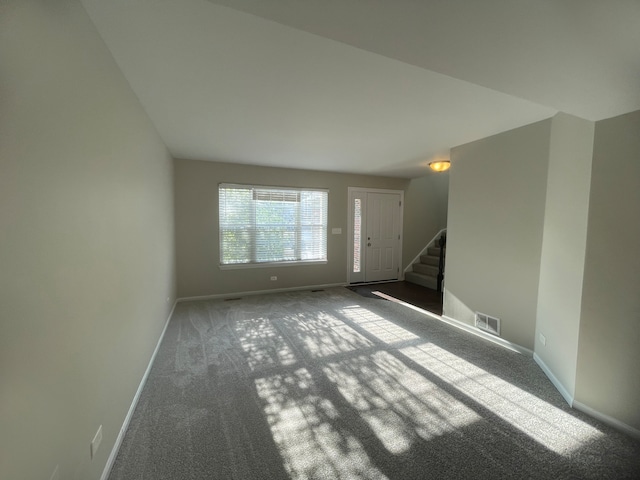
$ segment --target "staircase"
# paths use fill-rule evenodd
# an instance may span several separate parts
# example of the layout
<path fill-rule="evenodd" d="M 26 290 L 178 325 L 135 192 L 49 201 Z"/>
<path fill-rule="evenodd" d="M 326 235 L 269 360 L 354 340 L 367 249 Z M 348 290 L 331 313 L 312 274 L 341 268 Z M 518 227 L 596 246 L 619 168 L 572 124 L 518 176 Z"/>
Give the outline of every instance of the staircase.
<path fill-rule="evenodd" d="M 434 290 L 438 290 L 438 280 L 441 251 L 442 249 L 442 277 L 441 288 L 444 284 L 444 260 L 446 252 L 446 230 L 443 230 L 431 241 L 427 247 L 411 266 L 411 271 L 406 271 L 404 277 L 405 281 L 423 286 Z M 442 242 L 442 247 L 439 246 Z"/>

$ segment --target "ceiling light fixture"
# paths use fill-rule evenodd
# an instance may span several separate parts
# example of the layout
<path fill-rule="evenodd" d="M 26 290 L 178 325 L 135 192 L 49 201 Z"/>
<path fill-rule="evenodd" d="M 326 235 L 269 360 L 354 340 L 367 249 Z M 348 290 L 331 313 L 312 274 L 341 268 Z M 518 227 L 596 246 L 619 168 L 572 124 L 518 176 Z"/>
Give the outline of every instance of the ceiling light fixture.
<path fill-rule="evenodd" d="M 448 160 L 441 161 L 443 160 L 439 161 L 434 161 L 429 163 L 429 167 L 434 171 L 439 172 L 443 172 L 449 169 L 450 167 L 450 161 Z"/>

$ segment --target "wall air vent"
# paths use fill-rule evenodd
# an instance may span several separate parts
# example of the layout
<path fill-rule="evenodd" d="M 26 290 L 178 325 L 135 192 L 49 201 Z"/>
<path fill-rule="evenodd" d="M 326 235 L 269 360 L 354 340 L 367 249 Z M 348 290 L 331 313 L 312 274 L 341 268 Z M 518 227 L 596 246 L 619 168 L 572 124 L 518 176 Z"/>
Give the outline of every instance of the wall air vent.
<path fill-rule="evenodd" d="M 479 312 L 475 312 L 475 326 L 480 329 L 487 332 L 500 337 L 500 319 Z"/>

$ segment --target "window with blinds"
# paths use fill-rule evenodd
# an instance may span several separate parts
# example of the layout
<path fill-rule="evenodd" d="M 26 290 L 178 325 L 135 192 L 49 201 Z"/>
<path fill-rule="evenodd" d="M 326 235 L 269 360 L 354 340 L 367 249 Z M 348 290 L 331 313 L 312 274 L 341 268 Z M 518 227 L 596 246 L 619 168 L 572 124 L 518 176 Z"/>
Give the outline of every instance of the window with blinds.
<path fill-rule="evenodd" d="M 324 190 L 313 190 L 229 184 L 219 184 L 219 195 L 220 264 L 225 265 L 258 264 L 283 262 L 327 261 L 327 220 L 328 192 Z"/>

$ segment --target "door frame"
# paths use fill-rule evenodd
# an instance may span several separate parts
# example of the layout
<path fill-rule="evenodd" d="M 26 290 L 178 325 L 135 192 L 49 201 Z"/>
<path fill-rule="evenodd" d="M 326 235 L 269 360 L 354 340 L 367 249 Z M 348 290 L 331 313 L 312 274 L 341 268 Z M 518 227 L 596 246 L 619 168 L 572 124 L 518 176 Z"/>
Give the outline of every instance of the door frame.
<path fill-rule="evenodd" d="M 402 246 L 404 238 L 403 222 L 404 204 L 404 190 L 381 189 L 361 187 L 354 187 L 348 186 L 348 217 L 347 252 L 347 285 L 368 283 L 363 280 L 355 282 L 352 281 L 354 246 L 353 238 L 354 236 L 354 216 L 353 201 L 354 193 L 365 194 L 371 193 L 392 194 L 400 194 L 400 200 L 399 224 L 400 236 L 398 250 L 398 280 L 404 280 L 404 269 L 402 265 Z M 364 261 L 364 267 L 366 270 L 366 255 L 364 255 L 364 243 L 361 239 L 361 265 Z M 361 216 L 366 219 L 366 209 Z"/>

